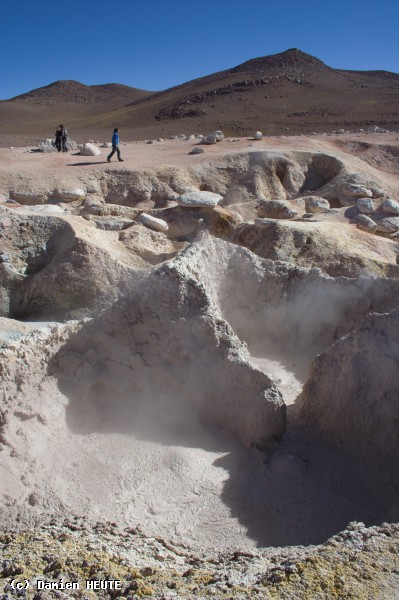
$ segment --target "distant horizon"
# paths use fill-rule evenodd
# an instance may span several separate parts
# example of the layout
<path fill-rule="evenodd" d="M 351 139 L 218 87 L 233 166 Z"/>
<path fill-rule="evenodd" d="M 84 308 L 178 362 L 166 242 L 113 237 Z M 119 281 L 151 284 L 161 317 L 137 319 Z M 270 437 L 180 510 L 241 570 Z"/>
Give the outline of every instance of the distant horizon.
<path fill-rule="evenodd" d="M 122 81 L 105 81 L 93 83 L 87 83 L 74 78 L 62 79 L 58 79 L 42 85 L 26 90 L 8 98 L 0 98 L 0 101 L 4 101 L 11 100 L 19 96 L 29 93 L 38 89 L 43 89 L 59 82 L 65 82 L 69 81 L 81 84 L 87 87 L 113 85 L 122 85 L 134 89 L 142 90 L 151 93 L 161 92 L 180 85 L 215 74 L 221 71 L 229 70 L 249 61 L 276 55 L 283 54 L 294 48 L 288 48 L 285 50 L 270 54 L 248 58 L 237 64 L 235 64 L 220 70 L 202 75 L 186 81 L 182 81 L 167 88 L 149 89 L 139 88 L 138 86 L 128 84 Z M 339 68 L 321 61 L 329 67 L 336 70 L 367 72 L 376 72 L 380 71 L 399 75 L 399 73 L 394 71 L 389 71 L 386 69 L 354 69 L 339 67 Z M 305 54 L 312 56 L 317 59 L 322 60 L 317 56 L 313 55 L 298 48 L 295 49 Z"/>
<path fill-rule="evenodd" d="M 107 0 L 69 0 L 68 4 L 57 0 L 0 0 L 0 19 L 3 25 L 0 40 L 0 99 L 6 100 L 60 80 L 74 80 L 89 85 L 101 85 L 105 82 L 113 82 L 148 91 L 161 91 L 238 65 L 254 58 L 278 54 L 294 47 L 317 58 L 334 69 L 358 71 L 383 71 L 399 73 L 399 42 L 397 32 L 399 17 L 399 2 L 395 0 L 381 0 L 377 3 L 365 3 L 361 0 L 338 0 L 331 6 L 316 0 L 286 0 L 282 8 L 271 0 L 247 0 L 244 7 L 242 0 L 202 0 L 200 5 L 193 0 L 173 0 L 172 4 L 159 0 L 118 0 L 111 6 Z"/>

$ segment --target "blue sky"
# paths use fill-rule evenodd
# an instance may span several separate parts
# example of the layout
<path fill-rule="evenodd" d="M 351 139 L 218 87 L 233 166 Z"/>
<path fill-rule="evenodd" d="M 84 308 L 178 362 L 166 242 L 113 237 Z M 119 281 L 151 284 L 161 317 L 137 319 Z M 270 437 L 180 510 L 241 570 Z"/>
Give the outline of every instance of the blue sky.
<path fill-rule="evenodd" d="M 160 90 L 205 75 L 232 67 L 251 58 L 272 54 L 296 47 L 319 58 L 332 67 L 361 70 L 381 69 L 399 72 L 399 0 L 283 0 L 98 0 L 0 0 L 0 99 L 5 99 L 61 79 L 74 79 L 86 84 L 117 82 L 148 90 Z"/>

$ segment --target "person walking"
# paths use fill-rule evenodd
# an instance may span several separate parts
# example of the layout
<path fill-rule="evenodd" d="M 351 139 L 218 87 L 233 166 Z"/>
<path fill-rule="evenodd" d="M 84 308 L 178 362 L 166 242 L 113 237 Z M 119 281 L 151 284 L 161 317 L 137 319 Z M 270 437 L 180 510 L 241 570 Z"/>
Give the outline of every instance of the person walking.
<path fill-rule="evenodd" d="M 115 153 L 116 151 L 118 158 L 119 162 L 123 162 L 123 160 L 121 157 L 119 145 L 119 129 L 115 128 L 113 133 L 112 140 L 112 151 L 108 156 L 106 161 L 111 162 L 111 158 Z"/>

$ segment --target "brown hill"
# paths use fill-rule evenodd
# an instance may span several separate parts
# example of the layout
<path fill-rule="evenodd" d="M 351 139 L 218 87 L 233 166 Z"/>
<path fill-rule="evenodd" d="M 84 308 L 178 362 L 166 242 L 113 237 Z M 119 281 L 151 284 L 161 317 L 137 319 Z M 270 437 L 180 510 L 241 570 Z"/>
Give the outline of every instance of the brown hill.
<path fill-rule="evenodd" d="M 122 107 L 134 101 L 148 96 L 151 92 L 116 83 L 88 86 L 73 80 L 61 80 L 4 101 L 0 101 L 0 145 L 24 145 L 36 143 L 41 139 L 52 136 L 57 125 L 61 122 L 66 123 L 73 139 L 80 139 L 81 134 L 85 140 L 87 135 L 95 136 L 97 130 L 84 130 L 84 124 L 89 118 L 95 121 L 96 116 Z"/>
<path fill-rule="evenodd" d="M 112 84 L 104 86 L 85 86 L 76 82 L 59 82 L 0 104 L 0 118 L 4 115 L 5 105 L 11 116 L 18 111 L 18 121 L 0 126 L 0 140 L 6 133 L 15 144 L 22 134 L 21 127 L 31 129 L 30 120 L 35 115 L 34 132 L 41 137 L 51 134 L 55 123 L 60 120 L 67 122 L 72 136 L 79 141 L 89 138 L 103 138 L 115 126 L 122 127 L 124 140 L 164 137 L 177 133 L 207 132 L 220 127 L 229 135 L 251 135 L 257 128 L 267 133 L 282 134 L 318 132 L 342 128 L 353 129 L 374 124 L 392 129 L 399 129 L 399 74 L 382 71 L 354 71 L 333 69 L 316 58 L 297 49 L 291 49 L 279 54 L 252 59 L 233 68 L 194 80 L 157 93 L 146 92 Z M 47 110 L 43 113 L 43 98 L 57 109 L 57 118 Z M 126 90 L 133 90 L 130 99 Z M 67 94 L 62 88 L 67 85 Z"/>

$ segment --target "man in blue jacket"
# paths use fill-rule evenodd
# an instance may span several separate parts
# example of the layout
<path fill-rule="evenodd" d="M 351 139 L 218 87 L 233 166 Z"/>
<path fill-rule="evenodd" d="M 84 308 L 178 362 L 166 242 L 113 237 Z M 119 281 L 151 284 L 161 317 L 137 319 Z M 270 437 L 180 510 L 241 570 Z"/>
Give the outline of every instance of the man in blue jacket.
<path fill-rule="evenodd" d="M 114 131 L 112 138 L 112 152 L 108 155 L 107 160 L 109 162 L 111 161 L 111 157 L 113 156 L 115 152 L 117 152 L 118 160 L 123 163 L 123 159 L 121 157 L 119 145 L 119 132 L 118 128 L 115 128 Z"/>

